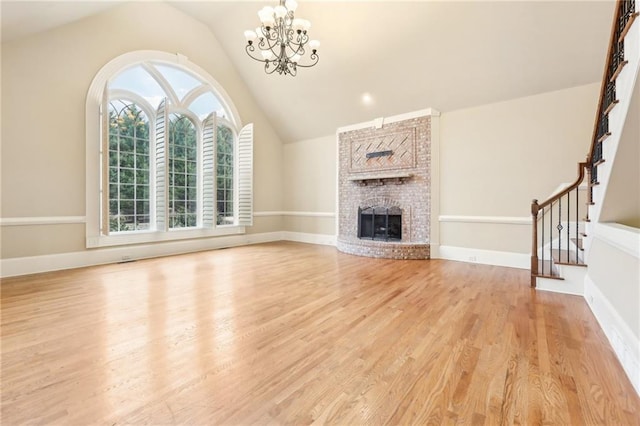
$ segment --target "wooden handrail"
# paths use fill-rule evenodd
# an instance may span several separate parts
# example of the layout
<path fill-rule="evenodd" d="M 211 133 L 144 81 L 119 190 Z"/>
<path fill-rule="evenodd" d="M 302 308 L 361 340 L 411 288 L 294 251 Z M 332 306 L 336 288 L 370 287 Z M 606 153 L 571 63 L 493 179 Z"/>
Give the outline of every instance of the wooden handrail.
<path fill-rule="evenodd" d="M 534 203 L 537 207 L 536 214 L 540 210 L 556 201 L 560 198 L 578 187 L 582 183 L 584 176 L 584 170 L 589 166 L 589 162 L 578 162 L 578 178 L 571 185 L 555 194 L 540 204 L 537 203 L 537 200 L 533 200 L 532 205 L 532 215 L 534 212 Z"/>
<path fill-rule="evenodd" d="M 607 53 L 604 70 L 600 94 L 597 106 L 597 109 L 591 144 L 587 159 L 589 166 L 594 152 L 598 137 L 597 133 L 601 115 L 606 107 L 603 104 L 609 79 L 607 78 L 610 65 L 613 57 L 612 53 L 615 45 L 618 41 L 616 35 L 618 24 L 619 16 L 621 9 L 622 0 L 617 0 L 613 16 L 613 22 L 611 32 L 610 40 Z"/>

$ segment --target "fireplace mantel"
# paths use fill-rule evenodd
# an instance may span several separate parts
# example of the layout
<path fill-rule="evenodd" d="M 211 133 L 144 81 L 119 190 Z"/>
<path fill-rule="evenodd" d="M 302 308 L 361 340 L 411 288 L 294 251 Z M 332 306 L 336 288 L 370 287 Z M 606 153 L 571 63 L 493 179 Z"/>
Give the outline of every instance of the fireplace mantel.
<path fill-rule="evenodd" d="M 401 184 L 412 177 L 414 174 L 403 172 L 390 172 L 392 173 L 376 174 L 367 174 L 353 175 L 348 177 L 347 180 L 361 184 L 367 185 L 368 184 L 379 184 L 377 185 L 388 183 Z"/>

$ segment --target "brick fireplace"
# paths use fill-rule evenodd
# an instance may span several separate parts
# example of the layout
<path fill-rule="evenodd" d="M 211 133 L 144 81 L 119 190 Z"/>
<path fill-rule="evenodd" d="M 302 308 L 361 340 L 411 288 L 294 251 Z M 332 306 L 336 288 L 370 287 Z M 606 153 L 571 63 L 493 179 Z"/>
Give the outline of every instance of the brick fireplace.
<path fill-rule="evenodd" d="M 361 256 L 401 259 L 428 259 L 430 255 L 430 192 L 431 116 L 422 116 L 364 128 L 344 129 L 338 135 L 339 166 L 338 173 L 338 235 L 337 246 L 340 251 Z"/>

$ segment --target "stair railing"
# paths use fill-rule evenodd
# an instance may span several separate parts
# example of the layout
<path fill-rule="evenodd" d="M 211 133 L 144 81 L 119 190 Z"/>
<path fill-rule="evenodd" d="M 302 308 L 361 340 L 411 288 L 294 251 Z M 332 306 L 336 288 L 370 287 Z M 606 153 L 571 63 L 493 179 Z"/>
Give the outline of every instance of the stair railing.
<path fill-rule="evenodd" d="M 582 185 L 587 173 L 588 167 L 588 162 L 581 162 L 578 166 L 578 178 L 571 184 L 541 203 L 534 199 L 531 204 L 532 224 L 531 286 L 535 288 L 536 276 L 553 277 L 557 275 L 554 269 L 553 258 L 562 263 L 573 264 L 579 264 L 582 260 L 580 253 L 582 236 L 585 230 L 580 228 L 580 222 L 588 220 L 586 204 L 587 200 L 586 187 Z"/>
<path fill-rule="evenodd" d="M 578 164 L 578 177 L 575 182 L 541 203 L 534 199 L 531 205 L 532 224 L 531 281 L 531 286 L 535 288 L 537 276 L 556 276 L 552 259 L 554 254 L 567 256 L 559 262 L 578 263 L 581 246 L 581 233 L 579 229 L 580 216 L 585 223 L 589 221 L 588 206 L 593 204 L 593 187 L 599 184 L 598 177 L 598 166 L 604 162 L 603 151 L 603 143 L 611 134 L 609 130 L 609 113 L 617 103 L 615 80 L 627 62 L 624 58 L 624 38 L 639 13 L 635 11 L 635 0 L 617 0 L 599 98 L 595 122 L 588 155 L 586 161 Z M 585 195 L 580 196 L 580 187 L 586 176 L 588 190 Z M 567 257 L 573 256 L 571 243 L 575 249 L 575 260 Z M 575 216 L 575 223 L 570 221 Z"/>
<path fill-rule="evenodd" d="M 593 198 L 593 187 L 598 185 L 598 166 L 604 162 L 603 153 L 603 142 L 610 136 L 608 114 L 617 103 L 615 80 L 624 67 L 629 62 L 624 59 L 624 38 L 638 14 L 635 10 L 635 0 L 617 0 L 616 5 L 610 39 L 603 76 L 598 106 L 588 158 L 590 170 L 589 193 L 589 203 Z"/>

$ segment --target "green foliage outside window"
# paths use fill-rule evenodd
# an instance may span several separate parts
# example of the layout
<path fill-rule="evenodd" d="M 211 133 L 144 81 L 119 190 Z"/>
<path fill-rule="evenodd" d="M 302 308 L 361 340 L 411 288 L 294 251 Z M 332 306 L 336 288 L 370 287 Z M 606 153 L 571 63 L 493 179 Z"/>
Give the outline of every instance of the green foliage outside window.
<path fill-rule="evenodd" d="M 183 115 L 171 114 L 169 122 L 169 152 L 168 161 L 169 183 L 169 228 L 197 227 L 197 214 L 198 208 L 197 203 L 198 173 L 198 145 L 195 125 L 190 119 Z"/>
<path fill-rule="evenodd" d="M 216 175 L 217 201 L 217 210 L 216 221 L 218 225 L 232 225 L 234 222 L 234 195 L 233 191 L 234 167 L 234 136 L 232 132 L 228 127 L 220 125 L 217 129 L 216 164 L 217 164 Z"/>
<path fill-rule="evenodd" d="M 150 228 L 149 178 L 149 124 L 147 116 L 133 103 L 128 103 L 121 100 L 113 100 L 109 106 L 109 225 L 111 232 L 143 230 Z"/>

